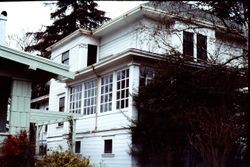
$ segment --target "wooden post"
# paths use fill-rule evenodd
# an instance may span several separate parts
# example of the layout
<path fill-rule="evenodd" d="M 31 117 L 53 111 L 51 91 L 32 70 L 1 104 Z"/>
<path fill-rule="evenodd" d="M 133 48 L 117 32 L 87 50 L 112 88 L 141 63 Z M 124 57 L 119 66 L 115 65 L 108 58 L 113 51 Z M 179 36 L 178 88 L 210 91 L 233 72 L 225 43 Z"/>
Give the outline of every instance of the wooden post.
<path fill-rule="evenodd" d="M 36 137 L 35 141 L 36 145 L 35 143 L 36 153 L 37 156 L 39 153 L 39 142 L 40 134 L 42 127 L 42 125 L 36 125 Z"/>

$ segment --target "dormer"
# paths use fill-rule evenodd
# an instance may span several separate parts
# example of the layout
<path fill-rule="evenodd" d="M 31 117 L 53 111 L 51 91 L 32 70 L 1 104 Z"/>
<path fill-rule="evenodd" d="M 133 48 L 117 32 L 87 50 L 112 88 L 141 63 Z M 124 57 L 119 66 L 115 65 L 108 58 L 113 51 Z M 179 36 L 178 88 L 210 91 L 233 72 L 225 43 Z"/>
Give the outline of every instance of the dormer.
<path fill-rule="evenodd" d="M 93 37 L 91 31 L 83 30 L 84 29 L 79 29 L 62 39 L 53 45 L 47 48 L 48 51 L 51 51 L 51 59 L 56 62 L 64 64 L 69 65 L 70 69 L 70 71 L 77 71 L 85 68 L 86 67 L 96 63 L 98 60 L 98 47 L 99 43 L 97 39 Z"/>

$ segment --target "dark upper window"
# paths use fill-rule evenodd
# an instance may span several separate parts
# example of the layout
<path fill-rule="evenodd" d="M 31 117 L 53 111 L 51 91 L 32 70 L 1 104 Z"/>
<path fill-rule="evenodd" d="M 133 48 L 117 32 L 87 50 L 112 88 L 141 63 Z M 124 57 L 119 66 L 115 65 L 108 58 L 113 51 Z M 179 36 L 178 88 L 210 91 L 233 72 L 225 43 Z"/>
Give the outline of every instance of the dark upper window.
<path fill-rule="evenodd" d="M 69 50 L 63 53 L 62 54 L 62 58 L 61 62 L 64 64 L 69 65 Z"/>
<path fill-rule="evenodd" d="M 108 140 L 104 140 L 104 153 L 112 153 L 112 139 L 106 139 Z"/>
<path fill-rule="evenodd" d="M 186 59 L 191 60 L 193 60 L 194 52 L 193 53 L 194 47 L 194 36 L 193 38 L 194 34 L 193 33 L 187 32 L 184 31 L 183 34 L 183 55 Z"/>
<path fill-rule="evenodd" d="M 65 108 L 65 97 L 61 97 L 60 99 L 59 97 L 59 110 L 60 112 L 64 112 Z M 59 122 L 61 123 L 58 123 L 58 126 L 63 126 L 63 122 Z"/>
<path fill-rule="evenodd" d="M 59 110 L 60 112 L 64 112 L 65 108 L 65 97 L 61 97 L 60 99 L 59 97 Z"/>
<path fill-rule="evenodd" d="M 199 34 L 197 34 L 197 60 L 199 61 L 203 60 L 206 61 L 207 59 L 207 37 L 203 35 Z"/>
<path fill-rule="evenodd" d="M 92 65 L 92 64 L 96 63 L 97 55 L 97 46 L 95 45 L 88 44 L 88 49 L 87 62 L 87 66 Z"/>

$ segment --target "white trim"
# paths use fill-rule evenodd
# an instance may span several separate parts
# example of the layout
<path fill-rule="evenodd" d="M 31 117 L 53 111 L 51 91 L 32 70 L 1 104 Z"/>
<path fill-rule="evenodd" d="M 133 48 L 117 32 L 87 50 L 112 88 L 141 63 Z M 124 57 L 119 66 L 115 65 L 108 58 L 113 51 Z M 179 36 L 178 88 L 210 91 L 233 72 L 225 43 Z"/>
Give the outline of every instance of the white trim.
<path fill-rule="evenodd" d="M 47 99 L 48 100 L 49 99 L 49 95 L 48 94 L 46 95 L 35 98 L 31 100 L 31 103 L 33 103 L 45 100 Z"/>
<path fill-rule="evenodd" d="M 71 116 L 73 119 L 77 119 L 83 115 L 81 115 L 73 113 L 62 112 L 56 111 L 41 110 L 35 109 L 30 109 L 30 122 L 35 123 L 39 126 L 40 125 L 52 124 L 57 123 L 63 122 L 67 121 L 69 116 Z"/>

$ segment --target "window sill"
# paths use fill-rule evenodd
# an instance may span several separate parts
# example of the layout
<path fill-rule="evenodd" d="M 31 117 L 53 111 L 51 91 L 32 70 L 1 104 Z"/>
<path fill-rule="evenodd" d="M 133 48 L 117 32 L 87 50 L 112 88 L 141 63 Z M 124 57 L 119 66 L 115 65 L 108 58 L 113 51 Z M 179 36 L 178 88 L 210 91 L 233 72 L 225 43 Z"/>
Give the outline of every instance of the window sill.
<path fill-rule="evenodd" d="M 103 155 L 102 153 L 102 157 L 110 158 L 115 157 L 115 154 L 109 153 L 104 153 Z"/>

